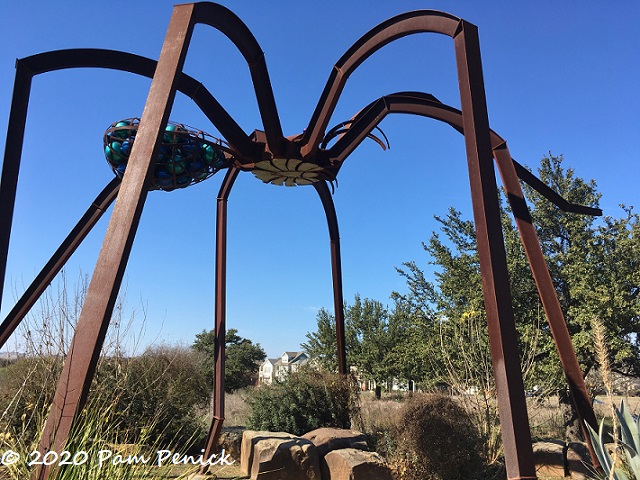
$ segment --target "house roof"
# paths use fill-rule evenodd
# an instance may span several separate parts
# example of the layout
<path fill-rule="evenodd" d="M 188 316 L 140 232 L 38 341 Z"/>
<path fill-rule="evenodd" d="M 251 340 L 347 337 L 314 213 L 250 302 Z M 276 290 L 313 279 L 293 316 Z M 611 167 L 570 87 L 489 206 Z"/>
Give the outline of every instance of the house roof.
<path fill-rule="evenodd" d="M 305 362 L 307 359 L 307 357 L 305 353 L 301 351 L 299 352 L 295 352 L 291 351 L 293 352 L 284 352 L 282 356 L 287 355 L 288 359 L 288 364 L 292 364 L 297 363 L 301 364 Z M 282 357 L 279 360 L 280 364 L 282 364 Z"/>
<path fill-rule="evenodd" d="M 262 365 L 269 363 L 273 365 L 284 365 L 284 363 L 281 358 L 286 354 L 289 360 L 286 365 L 297 364 L 304 364 L 308 360 L 307 356 L 304 352 L 300 351 L 300 352 L 291 351 L 289 352 L 284 352 L 281 357 L 275 358 L 269 358 L 265 359 Z"/>

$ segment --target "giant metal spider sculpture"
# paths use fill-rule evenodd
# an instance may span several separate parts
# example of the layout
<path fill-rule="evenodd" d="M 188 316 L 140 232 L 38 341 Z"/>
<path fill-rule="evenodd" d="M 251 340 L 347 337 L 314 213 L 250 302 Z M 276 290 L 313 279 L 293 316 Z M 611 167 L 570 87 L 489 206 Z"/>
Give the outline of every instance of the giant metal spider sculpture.
<path fill-rule="evenodd" d="M 568 203 L 511 158 L 505 141 L 489 129 L 476 26 L 454 16 L 436 11 L 416 11 L 393 17 L 368 32 L 347 51 L 333 69 L 307 128 L 300 134 L 289 138 L 283 135 L 263 54 L 250 30 L 229 9 L 209 2 L 175 6 L 158 62 L 128 53 L 108 50 L 76 49 L 48 52 L 18 60 L 15 84 L 0 189 L 0 279 L 4 279 L 31 80 L 35 75 L 67 68 L 97 67 L 127 71 L 153 79 L 142 118 L 116 122 L 105 134 L 105 155 L 117 176 L 99 195 L 0 326 L 1 347 L 116 196 L 116 202 L 39 447 L 41 451 L 63 449 L 74 418 L 86 399 L 148 191 L 153 189 L 172 190 L 204 180 L 221 169 L 227 169 L 217 201 L 215 316 L 216 337 L 214 415 L 204 456 L 212 454 L 224 420 L 225 303 L 227 198 L 240 171 L 250 171 L 267 183 L 288 185 L 311 185 L 317 190 L 327 217 L 330 239 L 339 372 L 347 373 L 339 236 L 336 214 L 328 184 L 334 180 L 347 156 L 391 113 L 415 114 L 443 121 L 465 136 L 472 200 L 508 479 L 536 479 L 502 232 L 493 159 L 498 166 L 580 419 L 596 427 L 595 418 L 554 287 L 553 286 L 518 179 L 525 181 L 564 211 L 600 215 L 598 210 Z M 398 38 L 419 32 L 433 32 L 449 36 L 454 40 L 461 99 L 461 111 L 443 104 L 430 95 L 418 92 L 393 93 L 374 101 L 349 120 L 326 132 L 330 117 L 349 76 L 372 53 Z M 237 46 L 248 63 L 264 128 L 247 135 L 201 83 L 181 72 L 193 29 L 200 22 L 220 30 Z M 225 139 L 219 141 L 179 124 L 167 123 L 176 90 L 191 97 Z M 46 479 L 50 466 L 33 473 L 36 479 Z"/>

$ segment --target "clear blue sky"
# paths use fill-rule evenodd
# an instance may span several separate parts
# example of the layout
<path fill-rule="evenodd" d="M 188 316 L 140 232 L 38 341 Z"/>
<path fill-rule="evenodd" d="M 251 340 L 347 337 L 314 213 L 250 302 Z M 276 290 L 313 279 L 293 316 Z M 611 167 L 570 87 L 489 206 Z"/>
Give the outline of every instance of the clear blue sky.
<path fill-rule="evenodd" d="M 478 25 L 491 126 L 507 140 L 514 158 L 533 167 L 545 153 L 562 154 L 581 177 L 598 181 L 605 215 L 621 216 L 618 204 L 640 205 L 637 185 L 640 174 L 638 92 L 640 42 L 637 25 L 640 3 L 628 1 L 606 8 L 602 2 L 413 1 L 331 2 L 226 2 L 251 29 L 264 50 L 285 134 L 298 134 L 305 128 L 334 63 L 362 34 L 390 16 L 414 9 L 442 9 Z M 464 144 L 460 134 L 432 120 L 396 115 L 380 124 L 392 145 L 386 153 L 372 142 L 365 143 L 345 162 L 334 198 L 338 212 L 342 242 L 345 300 L 352 301 L 355 293 L 387 302 L 391 292 L 405 287 L 393 268 L 414 259 L 426 268 L 428 260 L 420 245 L 437 226 L 432 219 L 453 204 L 471 216 Z M 129 74 L 99 70 L 72 70 L 36 77 L 33 85 L 2 313 L 3 317 L 97 194 L 113 176 L 102 154 L 102 133 L 113 121 L 141 114 L 150 81 Z M 228 327 L 262 344 L 270 357 L 299 348 L 306 332 L 314 329 L 317 308 L 332 306 L 328 235 L 320 203 L 312 187 L 287 188 L 264 185 L 250 174 L 241 174 L 229 202 Z M 219 174 L 204 183 L 173 193 L 153 192 L 149 195 L 125 278 L 129 307 L 146 309 L 146 341 L 191 343 L 196 333 L 213 327 L 213 269 L 215 200 L 223 175 Z M 0 149 L 4 151 L 15 59 L 50 50 L 77 47 L 112 48 L 157 59 L 171 14 L 172 2 L 159 0 L 119 3 L 22 0 L 4 3 L 0 41 Z M 350 78 L 330 125 L 350 118 L 366 104 L 384 94 L 409 90 L 429 92 L 448 104 L 459 105 L 452 40 L 425 33 L 394 42 L 366 61 Z M 247 132 L 262 128 L 246 64 L 229 40 L 206 26 L 197 27 L 184 71 L 203 82 Z M 67 266 L 68 278 L 93 269 L 108 219 L 106 215 Z M 217 135 L 215 130 L 187 97 L 178 96 L 171 118 Z"/>

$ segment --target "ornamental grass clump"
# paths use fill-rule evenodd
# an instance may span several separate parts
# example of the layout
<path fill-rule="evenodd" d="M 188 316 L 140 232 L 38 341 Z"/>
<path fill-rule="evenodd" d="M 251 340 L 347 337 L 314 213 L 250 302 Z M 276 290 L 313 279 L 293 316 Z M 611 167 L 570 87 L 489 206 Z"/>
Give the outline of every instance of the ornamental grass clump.
<path fill-rule="evenodd" d="M 150 419 L 143 425 L 138 425 L 133 429 L 123 422 L 123 417 L 118 414 L 119 395 L 114 396 L 105 390 L 100 390 L 90 397 L 87 404 L 77 417 L 64 450 L 41 455 L 38 451 L 39 434 L 33 436 L 32 431 L 34 427 L 41 433 L 46 417 L 46 407 L 36 415 L 31 411 L 30 421 L 24 413 L 22 417 L 22 429 L 16 429 L 8 424 L 3 425 L 3 431 L 0 435 L 0 451 L 4 454 L 6 462 L 0 469 L 0 478 L 10 480 L 22 480 L 30 478 L 33 471 L 45 465 L 53 465 L 48 480 L 129 480 L 143 478 L 150 480 L 170 479 L 168 468 L 159 468 L 156 461 L 157 453 L 162 447 L 157 443 L 158 437 L 154 435 L 157 425 L 156 419 Z M 176 452 L 181 451 L 183 447 L 176 447 Z M 37 424 L 33 425 L 34 419 L 38 419 Z"/>
<path fill-rule="evenodd" d="M 149 347 L 141 356 L 125 355 L 128 349 L 124 339 L 133 319 L 128 322 L 122 316 L 124 302 L 121 298 L 117 303 L 112 321 L 115 328 L 108 333 L 86 403 L 75 420 L 67 443 L 61 451 L 38 453 L 38 445 L 54 396 L 59 377 L 86 291 L 86 284 L 82 278 L 75 290 L 68 289 L 64 274 L 55 291 L 48 290 L 40 301 L 39 308 L 24 321 L 17 333 L 22 333 L 19 343 L 21 354 L 0 366 L 0 480 L 26 480 L 42 463 L 56 466 L 48 480 L 96 480 L 167 479 L 168 471 L 154 463 L 158 450 L 170 450 L 179 454 L 188 451 L 206 428 L 198 418 L 195 410 L 207 405 L 208 387 L 199 356 L 187 349 L 179 347 Z"/>

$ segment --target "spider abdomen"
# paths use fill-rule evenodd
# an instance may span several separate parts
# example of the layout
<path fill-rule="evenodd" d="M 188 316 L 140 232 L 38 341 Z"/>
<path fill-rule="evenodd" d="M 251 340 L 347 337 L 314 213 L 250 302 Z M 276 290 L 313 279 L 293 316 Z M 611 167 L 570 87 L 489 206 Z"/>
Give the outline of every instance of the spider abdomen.
<path fill-rule="evenodd" d="M 169 191 L 179 188 L 183 188 L 200 182 L 210 177 L 220 169 L 229 167 L 232 162 L 232 158 L 220 140 L 200 130 L 196 130 L 179 123 L 169 122 L 162 137 L 159 152 L 156 158 L 153 177 L 149 189 Z M 116 175 L 122 179 L 133 147 L 139 124 L 139 118 L 131 118 L 115 122 L 104 133 L 104 150 L 107 161 Z"/>

